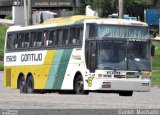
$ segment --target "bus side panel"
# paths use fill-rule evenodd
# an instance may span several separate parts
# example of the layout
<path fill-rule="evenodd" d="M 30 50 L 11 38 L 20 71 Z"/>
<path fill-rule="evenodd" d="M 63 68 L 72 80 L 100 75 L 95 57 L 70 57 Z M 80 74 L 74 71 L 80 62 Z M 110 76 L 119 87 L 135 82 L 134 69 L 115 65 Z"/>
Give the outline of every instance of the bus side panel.
<path fill-rule="evenodd" d="M 17 83 L 19 74 L 22 72 L 26 80 L 29 73 L 31 73 L 34 79 L 34 89 L 61 89 L 64 79 L 68 65 L 72 52 L 73 49 L 65 49 L 63 50 L 48 50 L 45 57 L 44 63 L 41 65 L 20 65 L 10 66 L 6 66 L 4 70 L 4 74 L 3 85 L 6 87 L 17 88 Z M 72 81 L 73 80 L 69 81 L 72 82 Z M 15 55 L 17 55 L 16 53 Z"/>
<path fill-rule="evenodd" d="M 49 74 L 52 63 L 53 60 L 55 56 L 56 50 L 48 50 L 47 55 L 45 59 L 45 60 L 42 71 L 40 72 L 43 72 L 45 75 L 44 74 L 45 78 L 43 81 L 45 81 L 43 83 L 43 87 L 41 88 L 45 89 L 46 87 L 47 81 L 49 78 Z M 45 71 L 45 72 L 44 73 L 44 71 Z"/>
<path fill-rule="evenodd" d="M 25 70 L 27 69 L 22 66 L 5 66 L 4 69 L 3 85 L 4 87 L 15 88 L 16 90 L 17 86 L 17 83 L 18 77 L 22 69 L 24 72 L 24 68 Z"/>
<path fill-rule="evenodd" d="M 18 77 L 20 74 L 21 72 L 24 76 L 26 80 L 28 74 L 31 73 L 34 79 L 34 88 L 37 89 L 45 89 L 46 83 L 48 79 L 50 67 L 51 67 L 52 62 L 55 52 L 55 50 L 48 50 L 45 56 L 45 59 L 42 65 L 35 65 L 37 64 L 29 65 L 13 65 L 12 63 L 12 66 L 4 66 L 4 72 L 3 81 L 3 85 L 4 87 L 17 88 Z M 17 53 L 13 53 L 16 55 L 17 55 Z M 16 61 L 15 63 L 17 63 Z"/>
<path fill-rule="evenodd" d="M 53 89 L 61 89 L 64 78 L 68 65 L 71 55 L 72 51 L 72 49 L 66 49 L 63 51 L 63 55 L 62 55 L 60 63 L 58 69 L 57 73 L 57 77 L 56 77 L 53 85 Z"/>
<path fill-rule="evenodd" d="M 66 71 L 69 61 L 72 51 L 72 49 L 67 49 L 63 50 L 56 50 L 56 52 L 50 69 L 49 75 L 46 86 L 46 89 L 61 89 L 62 84 Z"/>
<path fill-rule="evenodd" d="M 4 71 L 3 82 L 3 87 L 11 87 L 11 68 L 8 67 L 4 67 Z"/>
<path fill-rule="evenodd" d="M 81 65 L 82 50 L 80 49 L 75 49 L 77 48 L 73 49 L 69 62 L 67 68 L 63 81 L 61 89 L 64 90 L 73 90 L 73 84 L 74 78 L 77 72 L 79 72 L 83 75 L 81 76 L 85 76 L 82 74 L 86 72 L 84 72 L 85 68 L 83 65 L 82 63 Z"/>
<path fill-rule="evenodd" d="M 46 85 L 49 78 L 49 74 L 52 62 L 54 58 L 56 50 L 48 50 L 45 58 L 44 64 L 36 67 L 37 68 L 33 68 L 31 69 L 33 74 L 34 73 L 36 72 L 37 74 L 34 75 L 34 88 L 37 89 L 46 89 Z"/>
<path fill-rule="evenodd" d="M 63 52 L 63 50 L 56 50 L 56 52 L 51 64 L 51 65 L 48 78 L 46 85 L 46 89 L 52 89 L 56 74 L 58 69 L 58 65 L 60 62 L 61 57 Z"/>

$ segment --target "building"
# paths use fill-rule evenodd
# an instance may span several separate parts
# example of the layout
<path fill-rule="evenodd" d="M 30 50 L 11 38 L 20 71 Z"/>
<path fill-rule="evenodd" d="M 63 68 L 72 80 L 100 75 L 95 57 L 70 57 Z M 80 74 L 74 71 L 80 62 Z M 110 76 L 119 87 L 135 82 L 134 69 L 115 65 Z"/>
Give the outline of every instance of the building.
<path fill-rule="evenodd" d="M 32 0 L 32 10 L 35 11 L 49 11 L 54 12 L 58 14 L 60 16 L 62 15 L 64 11 L 74 11 L 75 7 L 76 7 L 76 3 L 75 0 Z"/>
<path fill-rule="evenodd" d="M 57 13 L 57 17 L 68 15 L 70 15 L 74 13 L 75 11 L 75 9 L 78 4 L 77 0 L 31 0 L 31 6 L 32 4 L 31 9 L 33 15 L 36 11 L 36 13 L 40 11 L 48 11 L 52 12 Z M 22 18 L 19 18 L 23 16 L 24 18 L 24 3 L 23 5 L 24 0 L 0 0 L 0 18 L 5 18 L 5 16 L 10 15 L 12 16 L 12 20 L 13 19 L 17 22 L 13 24 L 18 24 L 19 20 L 20 19 L 21 19 L 19 24 L 21 24 L 25 22 L 23 21 L 22 23 Z M 25 0 L 27 1 L 29 0 Z"/>
<path fill-rule="evenodd" d="M 78 0 L 31 0 L 32 4 L 32 10 L 35 11 L 40 11 L 38 10 L 42 11 L 45 10 L 49 11 L 53 11 L 59 14 L 61 14 L 61 13 L 64 9 L 69 11 L 73 11 L 78 4 L 78 2 L 77 2 Z M 5 17 L 3 16 L 8 15 L 12 14 L 12 6 L 23 6 L 23 0 L 0 0 L 0 17 Z"/>
<path fill-rule="evenodd" d="M 13 0 L 0 0 L 0 18 L 3 18 L 7 15 L 11 15 L 12 13 Z"/>

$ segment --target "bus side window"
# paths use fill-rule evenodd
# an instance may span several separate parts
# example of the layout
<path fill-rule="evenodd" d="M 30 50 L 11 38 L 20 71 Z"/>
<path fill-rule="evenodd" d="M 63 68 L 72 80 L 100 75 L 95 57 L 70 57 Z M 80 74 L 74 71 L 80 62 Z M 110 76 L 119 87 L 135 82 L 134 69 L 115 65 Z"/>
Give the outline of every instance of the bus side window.
<path fill-rule="evenodd" d="M 42 32 L 37 32 L 37 33 L 36 46 L 39 47 L 43 46 L 42 45 Z"/>
<path fill-rule="evenodd" d="M 76 44 L 76 39 L 77 41 L 76 36 L 77 38 L 77 32 L 75 27 L 73 28 L 71 28 L 70 31 L 70 36 L 69 43 L 72 44 Z"/>
<path fill-rule="evenodd" d="M 86 33 L 85 38 L 87 39 L 89 39 L 87 38 L 92 39 L 97 36 L 96 30 L 97 32 L 97 28 L 96 24 L 87 24 L 86 29 Z"/>
<path fill-rule="evenodd" d="M 89 29 L 89 37 L 92 38 L 92 37 L 96 37 L 96 25 L 94 24 L 90 24 Z"/>
<path fill-rule="evenodd" d="M 77 42 L 75 43 L 80 44 L 82 43 L 83 33 L 83 28 L 77 28 Z"/>
<path fill-rule="evenodd" d="M 8 34 L 7 39 L 7 50 L 12 50 L 17 48 L 17 44 L 16 46 L 17 42 L 17 34 L 13 34 L 15 33 L 11 34 Z"/>
<path fill-rule="evenodd" d="M 63 33 L 62 45 L 67 45 L 68 44 L 68 40 L 69 30 L 68 29 L 64 29 L 63 32 Z"/>
<path fill-rule="evenodd" d="M 46 42 L 47 46 L 55 46 L 56 36 L 56 34 L 54 30 L 52 30 L 51 32 L 50 30 L 49 38 Z"/>
<path fill-rule="evenodd" d="M 19 33 L 18 38 L 18 48 L 24 48 L 24 33 Z"/>
<path fill-rule="evenodd" d="M 36 47 L 36 32 L 31 32 L 30 47 Z"/>
<path fill-rule="evenodd" d="M 19 48 L 18 47 L 18 34 L 15 34 L 14 45 L 15 49 Z"/>
<path fill-rule="evenodd" d="M 43 34 L 43 43 L 44 47 L 48 46 L 48 41 L 49 35 L 49 31 L 44 31 Z"/>
<path fill-rule="evenodd" d="M 63 35 L 63 31 L 60 29 L 61 30 L 57 30 L 56 33 L 56 44 L 54 45 L 61 45 Z"/>
<path fill-rule="evenodd" d="M 30 34 L 29 33 L 25 33 L 25 34 L 24 47 L 27 48 L 29 48 L 29 46 Z"/>

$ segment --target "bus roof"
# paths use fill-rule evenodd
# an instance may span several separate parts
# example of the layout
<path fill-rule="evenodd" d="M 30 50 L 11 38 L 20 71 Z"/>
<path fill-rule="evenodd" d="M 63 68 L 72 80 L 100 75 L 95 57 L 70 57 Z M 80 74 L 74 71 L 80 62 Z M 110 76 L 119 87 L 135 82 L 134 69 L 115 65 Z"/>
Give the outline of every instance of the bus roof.
<path fill-rule="evenodd" d="M 86 23 L 93 23 L 102 24 L 117 25 L 125 25 L 128 26 L 126 25 L 131 26 L 148 26 L 147 23 L 142 22 L 133 20 L 120 19 L 110 18 L 100 18 L 98 19 L 87 19 L 83 22 Z"/>
<path fill-rule="evenodd" d="M 26 30 L 39 29 L 44 28 L 55 27 L 67 25 L 73 25 L 85 23 L 92 23 L 103 24 L 120 25 L 126 25 L 130 26 L 128 25 L 135 26 L 133 25 L 138 26 L 147 26 L 147 24 L 143 22 L 136 21 L 123 19 L 112 19 L 100 18 L 93 16 L 77 15 L 69 17 L 65 17 L 49 19 L 45 21 L 41 24 L 29 26 L 12 26 L 7 30 L 10 31 L 21 31 Z"/>
<path fill-rule="evenodd" d="M 96 19 L 99 17 L 93 16 L 80 15 L 76 15 L 74 16 L 69 17 L 65 17 L 57 18 L 49 19 L 43 22 L 42 24 L 52 24 L 53 23 L 59 25 L 59 26 L 64 25 L 69 25 L 82 23 L 85 21 L 83 20 L 90 19 Z"/>

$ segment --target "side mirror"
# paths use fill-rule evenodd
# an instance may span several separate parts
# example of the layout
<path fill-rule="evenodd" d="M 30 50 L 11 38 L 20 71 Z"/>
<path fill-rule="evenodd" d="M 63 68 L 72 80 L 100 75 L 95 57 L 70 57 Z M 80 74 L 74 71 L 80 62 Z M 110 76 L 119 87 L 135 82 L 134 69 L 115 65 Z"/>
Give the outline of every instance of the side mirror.
<path fill-rule="evenodd" d="M 157 30 L 149 30 L 150 34 L 152 38 L 155 38 L 158 32 Z"/>
<path fill-rule="evenodd" d="M 151 55 L 152 57 L 155 56 L 155 47 L 156 46 L 152 45 L 151 50 Z"/>

